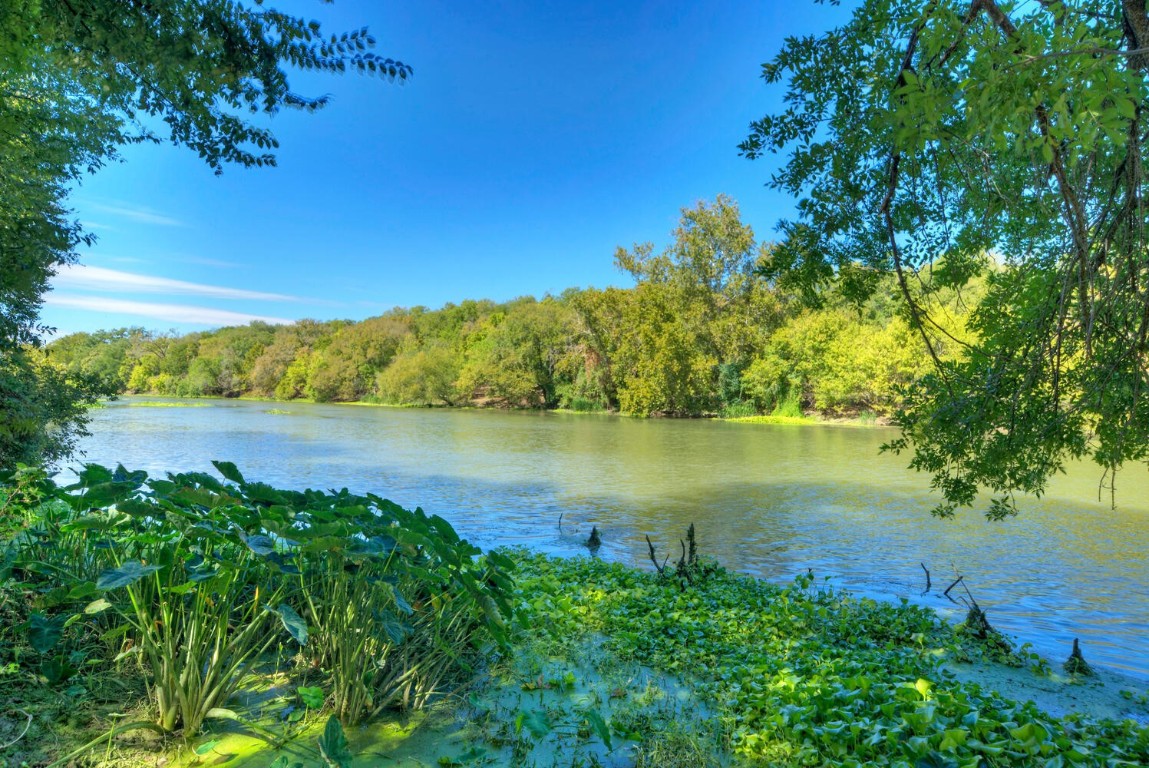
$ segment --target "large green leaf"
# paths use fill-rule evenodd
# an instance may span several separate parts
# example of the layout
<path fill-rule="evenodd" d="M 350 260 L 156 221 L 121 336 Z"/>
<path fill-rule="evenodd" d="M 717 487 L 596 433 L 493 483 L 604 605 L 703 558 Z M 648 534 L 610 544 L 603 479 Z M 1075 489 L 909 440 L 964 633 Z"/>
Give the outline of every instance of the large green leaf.
<path fill-rule="evenodd" d="M 272 555 L 275 551 L 275 541 L 268 536 L 259 534 L 250 536 L 244 538 L 245 543 L 255 554 L 263 556 Z"/>
<path fill-rule="evenodd" d="M 550 732 L 552 727 L 546 711 L 531 709 L 533 710 L 520 710 L 517 715 L 514 723 L 515 733 L 520 734 L 524 725 L 532 735 L 537 738 L 541 738 L 545 736 Z"/>
<path fill-rule="evenodd" d="M 110 590 L 128 586 L 136 582 L 145 576 L 161 569 L 159 565 L 144 565 L 139 561 L 132 560 L 125 563 L 118 568 L 105 571 L 97 578 L 96 587 L 100 590 Z"/>
<path fill-rule="evenodd" d="M 113 606 L 106 598 L 100 598 L 86 605 L 84 613 L 89 615 L 98 614 Z"/>
<path fill-rule="evenodd" d="M 602 741 L 609 751 L 612 747 L 611 733 L 609 727 L 597 709 L 587 709 L 585 713 L 587 720 L 591 727 Z"/>
<path fill-rule="evenodd" d="M 412 615 L 414 611 L 411 605 L 406 600 L 401 593 L 397 585 L 393 584 L 391 586 L 393 591 L 396 607 L 403 613 L 407 615 Z"/>
<path fill-rule="evenodd" d="M 28 626 L 28 641 L 32 648 L 39 653 L 46 653 L 50 651 L 59 643 L 66 617 L 48 617 L 35 612 L 30 618 Z"/>
<path fill-rule="evenodd" d="M 304 705 L 308 708 L 317 710 L 322 708 L 326 699 L 326 695 L 322 687 L 315 686 L 301 686 L 297 688 L 297 693 Z"/>
<path fill-rule="evenodd" d="M 290 606 L 284 603 L 271 610 L 279 616 L 283 626 L 300 645 L 306 645 L 309 637 L 306 623 L 298 613 Z"/>
<path fill-rule="evenodd" d="M 242 475 L 234 463 L 226 461 L 217 461 L 213 460 L 212 463 L 219 472 L 223 476 L 228 480 L 240 485 L 244 485 L 245 481 Z"/>
<path fill-rule="evenodd" d="M 104 508 L 125 500 L 138 490 L 139 484 L 133 481 L 103 483 L 89 487 L 83 496 L 68 498 L 74 508 L 81 509 L 91 509 Z"/>
<path fill-rule="evenodd" d="M 396 616 L 392 613 L 388 611 L 383 611 L 376 618 L 393 644 L 398 645 L 402 643 L 414 630 L 412 626 L 403 622 Z"/>
<path fill-rule="evenodd" d="M 318 745 L 322 756 L 329 768 L 350 768 L 353 757 L 340 722 L 333 714 L 328 720 L 323 733 L 318 740 Z"/>

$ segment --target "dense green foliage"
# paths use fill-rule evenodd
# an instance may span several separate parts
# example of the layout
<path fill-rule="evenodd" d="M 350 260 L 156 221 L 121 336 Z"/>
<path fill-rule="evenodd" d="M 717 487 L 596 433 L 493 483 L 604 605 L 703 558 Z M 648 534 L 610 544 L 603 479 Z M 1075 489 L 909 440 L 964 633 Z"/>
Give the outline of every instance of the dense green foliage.
<path fill-rule="evenodd" d="M 281 399 L 306 398 L 321 402 L 366 400 L 407 405 L 486 404 L 513 407 L 615 410 L 638 414 L 749 416 L 756 413 L 798 415 L 801 409 L 834 415 L 889 414 L 901 403 L 901 389 L 928 370 L 926 349 L 895 309 L 892 281 L 860 308 L 830 292 L 818 308 L 805 307 L 796 296 L 752 274 L 771 252 L 740 220 L 736 204 L 723 198 L 685 210 L 671 246 L 657 255 L 649 244 L 619 250 L 615 260 L 637 283 L 631 289 L 570 289 L 558 297 L 516 299 L 510 302 L 468 301 L 438 309 L 397 309 L 360 322 L 302 322 L 276 327 L 260 323 L 174 337 L 134 329 L 72 334 L 48 346 L 49 359 L 73 374 L 94 377 L 122 391 L 181 396 L 254 396 Z M 952 301 L 947 327 L 961 335 L 965 307 Z"/>
<path fill-rule="evenodd" d="M 976 627 L 950 626 L 925 608 L 850 597 L 804 574 L 785 587 L 737 575 L 684 551 L 682 564 L 659 575 L 588 558 L 558 559 L 519 550 L 482 553 L 458 537 L 446 522 L 369 495 L 284 491 L 246 480 L 233 464 L 215 463 L 224 480 L 200 472 L 149 479 L 144 473 L 87 465 L 75 485 L 60 489 L 39 470 L 24 469 L 0 479 L 0 690 L 9 704 L 33 711 L 35 735 L 20 753 L 37 760 L 75 754 L 66 708 L 103 695 L 118 714 L 150 698 L 145 719 L 104 728 L 106 740 L 138 727 L 181 732 L 200 758 L 224 736 L 193 737 L 213 720 L 226 719 L 262 735 L 271 754 L 293 739 L 290 766 L 327 718 L 311 764 L 346 764 L 355 750 L 339 727 L 394 709 L 416 709 L 474 672 L 489 647 L 510 650 L 477 688 L 454 704 L 471 731 L 443 765 L 528 765 L 533 749 L 556 748 L 554 764 L 587 767 L 624 748 L 640 766 L 736 764 L 775 765 L 1005 766 L 1142 765 L 1149 759 L 1149 727 L 1133 722 L 1057 716 L 953 676 L 947 666 L 956 661 L 995 659 L 1049 673 L 1037 656 L 978 638 Z M 259 690 L 271 680 L 282 696 L 247 699 L 278 714 L 263 721 L 234 693 Z"/>
<path fill-rule="evenodd" d="M 144 4 L 117 0 L 6 0 L 0 7 L 0 435 L 0 468 L 35 458 L 50 459 L 67 452 L 74 438 L 83 432 L 83 405 L 106 393 L 98 380 L 73 377 L 29 355 L 45 330 L 38 321 L 42 297 L 56 268 L 75 260 L 76 246 L 94 241 L 69 214 L 67 194 L 87 174 L 116 159 L 119 147 L 128 143 L 165 140 L 191 148 L 218 174 L 227 162 L 246 167 L 274 165 L 275 135 L 252 117 L 291 108 L 313 111 L 325 105 L 328 96 L 304 97 L 291 89 L 286 68 L 338 73 L 350 70 L 406 81 L 411 68 L 370 52 L 375 42 L 365 29 L 334 35 L 322 34 L 319 24 L 263 5 L 233 0 L 153 0 Z"/>
<path fill-rule="evenodd" d="M 989 516 L 1011 514 L 1015 492 L 1040 493 L 1068 459 L 1089 456 L 1109 473 L 1149 456 L 1149 276 L 1144 155 L 1149 136 L 1142 121 L 1149 97 L 1149 13 L 1144 2 L 1079 0 L 1014 4 L 983 0 L 864 0 L 847 23 L 822 35 L 792 38 L 762 71 L 767 83 L 787 82 L 784 110 L 755 122 L 741 149 L 752 158 L 772 150 L 789 156 L 771 184 L 800 198 L 798 219 L 783 225 L 785 239 L 764 266 L 766 275 L 815 297 L 831 282 L 859 301 L 872 294 L 884 275 L 896 275 L 911 326 L 932 346 L 949 340 L 922 296 L 985 275 L 987 296 L 969 322 L 977 337 L 962 354 L 936 360 L 933 373 L 921 380 L 899 421 L 905 436 L 892 447 L 914 450 L 913 467 L 929 472 L 946 499 L 940 514 L 973 503 L 980 485 L 996 492 Z M 989 253 L 1002 263 L 988 272 Z"/>
<path fill-rule="evenodd" d="M 944 671 L 944 662 L 981 652 L 977 643 L 927 609 L 858 599 L 819 584 L 808 574 L 783 587 L 715 570 L 684 589 L 680 580 L 590 559 L 563 560 L 517 552 L 517 586 L 537 625 L 549 627 L 556 636 L 568 638 L 599 631 L 614 654 L 682 676 L 714 708 L 735 754 L 753 765 L 1028 766 L 1142 765 L 1149 761 L 1149 728 L 1128 720 L 1095 722 L 1078 716 L 1058 718 L 970 683 L 958 683 Z"/>
<path fill-rule="evenodd" d="M 229 716 L 223 708 L 256 663 L 271 671 L 302 668 L 320 673 L 336 715 L 351 724 L 387 709 L 416 709 L 457 681 L 488 645 L 506 642 L 513 606 L 506 557 L 486 554 L 462 540 L 442 518 L 405 510 L 384 499 L 346 492 L 288 491 L 245 480 L 233 464 L 216 462 L 224 481 L 200 472 L 149 479 L 145 473 L 87 465 L 74 485 L 58 489 L 41 471 L 25 470 L 0 476 L 0 512 L 7 528 L 0 542 L 0 591 L 6 614 L 0 629 L 0 668 L 26 671 L 55 686 L 100 672 L 142 673 L 154 705 L 155 725 L 166 732 L 198 733 L 207 718 Z"/>

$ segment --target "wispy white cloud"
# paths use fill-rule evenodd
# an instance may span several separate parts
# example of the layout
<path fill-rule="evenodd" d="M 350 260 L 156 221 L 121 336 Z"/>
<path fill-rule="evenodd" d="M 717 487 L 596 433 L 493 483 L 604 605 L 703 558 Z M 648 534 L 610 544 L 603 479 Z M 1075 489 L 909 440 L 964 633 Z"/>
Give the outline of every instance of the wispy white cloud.
<path fill-rule="evenodd" d="M 101 261 L 104 261 L 116 263 L 125 263 L 142 264 L 149 263 L 144 259 L 125 256 L 110 256 L 102 254 L 92 254 L 87 258 L 97 259 Z"/>
<path fill-rule="evenodd" d="M 188 256 L 186 257 L 171 257 L 176 261 L 193 264 L 231 269 L 241 266 L 236 263 L 218 259 L 200 257 Z"/>
<path fill-rule="evenodd" d="M 91 203 L 87 206 L 94 210 L 128 219 L 136 222 L 161 226 L 178 227 L 188 226 L 185 222 L 156 212 L 148 208 L 141 206 L 122 204 L 113 205 L 97 203 Z"/>
<path fill-rule="evenodd" d="M 295 321 L 289 319 L 201 307 L 173 304 L 141 302 L 100 297 L 61 295 L 50 293 L 45 300 L 45 305 L 112 314 L 123 314 L 141 316 L 172 322 L 212 326 L 241 325 L 256 321 L 260 321 L 272 324 L 288 324 Z"/>
<path fill-rule="evenodd" d="M 83 229 L 88 230 L 113 231 L 116 229 L 109 225 L 103 223 L 92 221 L 82 220 L 80 223 Z"/>
<path fill-rule="evenodd" d="M 299 297 L 196 283 L 85 265 L 68 265 L 61 268 L 53 279 L 53 287 L 106 292 L 178 295 L 192 295 L 210 298 L 270 301 L 299 301 Z"/>

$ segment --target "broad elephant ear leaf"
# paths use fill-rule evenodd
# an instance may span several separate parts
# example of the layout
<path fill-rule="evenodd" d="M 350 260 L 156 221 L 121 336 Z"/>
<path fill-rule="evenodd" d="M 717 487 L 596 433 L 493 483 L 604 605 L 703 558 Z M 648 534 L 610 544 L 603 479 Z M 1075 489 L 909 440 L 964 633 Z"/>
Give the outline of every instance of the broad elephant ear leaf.
<path fill-rule="evenodd" d="M 38 613 L 33 613 L 29 620 L 27 637 L 30 646 L 37 652 L 43 654 L 49 652 L 59 643 L 62 633 L 64 622 L 64 617 L 47 617 Z"/>
<path fill-rule="evenodd" d="M 268 556 L 275 553 L 275 541 L 266 535 L 258 534 L 245 537 L 244 541 L 248 548 L 257 555 L 264 556 Z"/>
<path fill-rule="evenodd" d="M 610 728 L 598 710 L 591 708 L 586 711 L 586 718 L 591 727 L 602 741 L 609 751 L 612 749 L 612 742 Z"/>
<path fill-rule="evenodd" d="M 307 625 L 301 616 L 290 606 L 284 603 L 271 610 L 278 615 L 283 626 L 294 639 L 302 645 L 306 645 L 309 637 Z"/>
<path fill-rule="evenodd" d="M 159 565 L 144 565 L 139 561 L 134 560 L 126 562 L 118 568 L 108 570 L 101 573 L 96 582 L 96 589 L 105 591 L 128 586 L 135 583 L 145 576 L 161 569 Z"/>
<path fill-rule="evenodd" d="M 244 485 L 245 481 L 243 476 L 234 463 L 226 461 L 217 461 L 213 460 L 212 464 L 220 473 L 225 479 L 240 485 Z"/>
<path fill-rule="evenodd" d="M 350 768 L 353 757 L 340 722 L 336 716 L 332 715 L 328 720 L 322 735 L 318 740 L 318 745 L 325 762 L 332 768 Z"/>

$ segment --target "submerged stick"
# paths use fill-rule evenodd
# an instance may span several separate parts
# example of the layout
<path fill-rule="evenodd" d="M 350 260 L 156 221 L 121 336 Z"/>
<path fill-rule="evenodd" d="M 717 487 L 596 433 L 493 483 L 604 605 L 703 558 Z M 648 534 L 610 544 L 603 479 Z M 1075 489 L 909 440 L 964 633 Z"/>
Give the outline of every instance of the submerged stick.
<path fill-rule="evenodd" d="M 1088 676 L 1093 674 L 1093 670 L 1085 660 L 1080 650 L 1078 638 L 1074 638 L 1071 655 L 1063 665 L 1065 670 L 1070 674 Z"/>
<path fill-rule="evenodd" d="M 922 594 L 926 594 L 930 592 L 932 585 L 931 577 L 930 572 L 922 562 L 920 564 L 926 576 L 926 586 L 925 590 Z"/>
<path fill-rule="evenodd" d="M 14 739 L 4 744 L 0 745 L 0 750 L 6 749 L 18 743 L 27 733 L 33 721 L 33 716 L 27 712 L 21 709 L 15 709 L 14 711 L 24 715 L 27 719 L 26 723 L 22 732 Z"/>
<path fill-rule="evenodd" d="M 650 559 L 659 574 L 663 576 L 665 564 L 661 566 L 659 564 L 656 557 L 656 551 L 648 535 L 645 536 L 648 546 Z"/>
<path fill-rule="evenodd" d="M 959 575 L 957 579 L 953 582 L 947 588 L 944 592 L 943 595 L 948 598 L 953 602 L 957 602 L 954 598 L 949 595 L 950 591 L 956 586 L 963 581 L 964 577 Z"/>
<path fill-rule="evenodd" d="M 558 521 L 558 529 L 561 536 L 562 533 L 562 521 L 564 513 L 560 513 Z"/>

